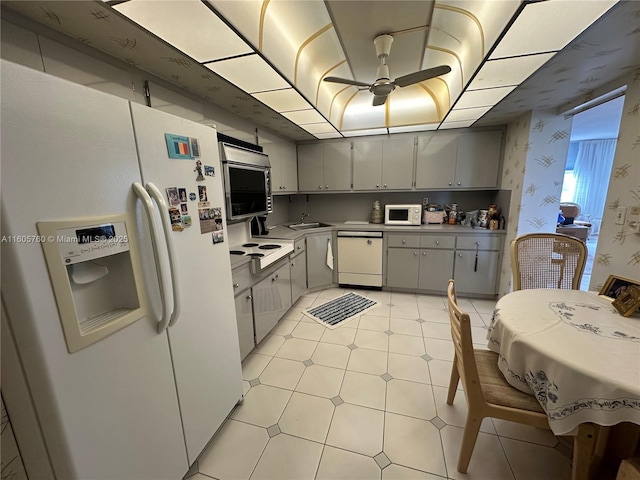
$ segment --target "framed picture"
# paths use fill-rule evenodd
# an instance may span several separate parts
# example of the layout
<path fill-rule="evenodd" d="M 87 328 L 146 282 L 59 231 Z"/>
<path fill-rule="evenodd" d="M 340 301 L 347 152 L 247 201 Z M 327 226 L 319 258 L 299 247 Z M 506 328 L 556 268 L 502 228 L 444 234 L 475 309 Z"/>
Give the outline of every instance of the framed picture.
<path fill-rule="evenodd" d="M 640 287 L 633 284 L 627 287 L 624 292 L 619 295 L 612 303 L 612 304 L 622 316 L 628 317 L 640 307 Z"/>
<path fill-rule="evenodd" d="M 626 291 L 630 285 L 634 285 L 640 288 L 640 280 L 635 280 L 617 276 L 610 274 L 599 293 L 601 295 L 614 299 L 616 299 Z"/>

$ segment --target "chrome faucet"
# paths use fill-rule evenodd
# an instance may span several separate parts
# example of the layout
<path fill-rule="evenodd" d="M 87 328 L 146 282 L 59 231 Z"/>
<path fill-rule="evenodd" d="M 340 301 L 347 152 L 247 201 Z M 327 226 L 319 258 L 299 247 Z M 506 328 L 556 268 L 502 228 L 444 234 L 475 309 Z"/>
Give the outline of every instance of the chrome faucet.
<path fill-rule="evenodd" d="M 304 219 L 310 215 L 307 213 L 302 213 L 300 219 L 300 224 L 303 224 L 304 223 Z"/>

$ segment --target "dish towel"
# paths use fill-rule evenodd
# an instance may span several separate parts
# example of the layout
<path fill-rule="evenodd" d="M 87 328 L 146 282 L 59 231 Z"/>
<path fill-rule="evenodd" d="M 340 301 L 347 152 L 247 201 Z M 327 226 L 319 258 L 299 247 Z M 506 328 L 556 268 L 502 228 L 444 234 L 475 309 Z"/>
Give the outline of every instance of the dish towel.
<path fill-rule="evenodd" d="M 328 239 L 327 249 L 326 262 L 327 266 L 332 270 L 333 270 L 334 259 L 333 257 L 332 248 L 332 244 L 331 239 Z"/>

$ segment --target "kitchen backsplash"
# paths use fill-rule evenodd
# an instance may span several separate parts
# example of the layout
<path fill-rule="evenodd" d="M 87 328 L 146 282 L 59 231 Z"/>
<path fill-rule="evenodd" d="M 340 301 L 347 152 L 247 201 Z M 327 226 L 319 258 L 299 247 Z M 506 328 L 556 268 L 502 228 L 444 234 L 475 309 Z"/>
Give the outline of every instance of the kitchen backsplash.
<path fill-rule="evenodd" d="M 508 207 L 510 196 L 510 191 L 506 190 L 498 191 L 467 191 L 463 192 L 443 191 L 359 193 L 341 193 L 309 195 L 303 194 L 280 196 L 274 196 L 274 212 L 268 216 L 267 225 L 274 225 L 299 218 L 302 213 L 309 213 L 307 221 L 322 220 L 328 221 L 369 220 L 374 200 L 378 200 L 383 206 L 387 204 L 422 204 L 423 198 L 428 197 L 430 204 L 446 204 L 457 203 L 459 211 L 486 209 L 493 203 L 497 204 L 505 218 L 508 218 Z"/>

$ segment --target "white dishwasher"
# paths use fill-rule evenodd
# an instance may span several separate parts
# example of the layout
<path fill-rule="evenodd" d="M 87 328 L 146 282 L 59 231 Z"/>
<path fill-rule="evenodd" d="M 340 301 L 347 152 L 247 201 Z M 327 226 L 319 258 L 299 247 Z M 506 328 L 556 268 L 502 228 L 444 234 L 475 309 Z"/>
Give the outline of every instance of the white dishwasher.
<path fill-rule="evenodd" d="M 381 287 L 382 283 L 383 243 L 382 232 L 356 231 L 338 231 L 337 236 L 338 258 L 338 283 L 348 285 L 370 286 Z"/>

